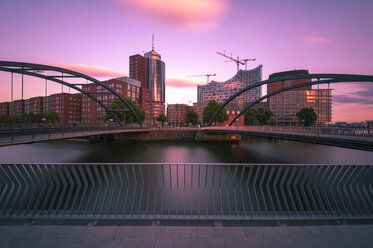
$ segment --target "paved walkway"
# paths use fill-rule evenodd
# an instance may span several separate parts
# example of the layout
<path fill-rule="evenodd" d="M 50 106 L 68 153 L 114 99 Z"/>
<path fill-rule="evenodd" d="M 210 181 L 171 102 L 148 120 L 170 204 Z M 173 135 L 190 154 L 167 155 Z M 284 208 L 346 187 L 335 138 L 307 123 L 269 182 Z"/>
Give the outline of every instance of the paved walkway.
<path fill-rule="evenodd" d="M 100 226 L 34 225 L 2 225 L 0 229 L 0 247 L 50 247 L 57 248 L 61 247 L 104 248 L 110 247 L 139 248 L 171 248 L 201 247 L 224 248 L 232 247 L 236 248 L 247 247 L 282 247 L 286 248 L 301 247 L 324 247 L 328 248 L 339 247 L 373 247 L 373 225 L 339 225 L 317 226 L 293 226 L 229 227 L 194 226 Z"/>

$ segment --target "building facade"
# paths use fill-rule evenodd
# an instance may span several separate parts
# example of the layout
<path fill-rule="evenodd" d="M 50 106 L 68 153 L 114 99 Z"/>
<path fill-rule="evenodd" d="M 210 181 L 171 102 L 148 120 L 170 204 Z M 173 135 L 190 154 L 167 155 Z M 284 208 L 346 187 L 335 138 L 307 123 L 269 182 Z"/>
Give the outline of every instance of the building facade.
<path fill-rule="evenodd" d="M 81 124 L 82 101 L 82 94 L 58 93 L 59 94 L 54 94 L 43 98 L 43 106 L 44 112 L 50 112 L 48 111 L 56 112 L 61 118 L 59 125 L 68 126 L 75 126 Z"/>
<path fill-rule="evenodd" d="M 130 56 L 129 67 L 130 73 L 130 77 L 137 80 L 141 82 L 141 87 L 145 90 L 149 90 L 151 103 L 150 108 L 143 106 L 143 110 L 146 107 L 146 111 L 150 111 L 149 116 L 147 113 L 147 118 L 146 123 L 157 117 L 161 114 L 165 114 L 165 63 L 161 59 L 161 55 L 156 52 L 153 47 L 151 51 L 146 53 L 142 56 L 138 54 Z"/>
<path fill-rule="evenodd" d="M 229 125 L 232 120 L 236 117 L 236 115 L 240 114 L 241 110 L 241 109 L 238 105 L 234 104 L 229 104 L 225 107 L 226 109 L 226 113 L 228 116 L 228 121 L 227 121 L 222 125 L 226 126 Z M 244 114 L 237 118 L 236 121 L 231 125 L 236 126 L 244 126 L 245 122 L 244 120 L 245 116 Z"/>
<path fill-rule="evenodd" d="M 129 57 L 129 77 L 133 79 L 135 79 L 141 82 L 141 86 L 142 88 L 146 88 L 146 61 L 144 57 L 138 54 L 137 54 Z"/>
<path fill-rule="evenodd" d="M 0 105 L 0 116 L 8 116 L 9 114 L 9 104 L 11 103 L 7 102 L 1 102 Z"/>
<path fill-rule="evenodd" d="M 185 104 L 168 104 L 167 109 L 168 125 L 171 126 L 184 126 L 187 124 L 186 121 L 186 116 L 189 111 L 193 109 L 192 107 Z"/>
<path fill-rule="evenodd" d="M 22 116 L 24 112 L 24 105 L 25 101 L 23 100 L 15 100 L 9 104 L 10 110 L 10 112 L 9 112 L 11 116 Z"/>
<path fill-rule="evenodd" d="M 197 85 L 197 103 L 208 102 L 214 100 L 220 103 L 224 102 L 231 96 L 235 93 L 244 88 L 248 86 L 256 83 L 262 80 L 262 65 L 261 65 L 251 70 L 239 70 L 235 76 L 227 81 L 221 83 L 213 81 L 206 85 Z M 235 98 L 234 103 L 242 107 L 245 103 L 254 101 L 261 97 L 261 87 L 258 87 L 246 92 Z"/>
<path fill-rule="evenodd" d="M 318 125 L 325 125 L 332 121 L 332 89 L 314 89 L 310 86 L 306 86 L 290 90 L 273 96 L 268 99 L 269 103 L 269 108 L 274 114 L 273 118 L 277 119 L 279 125 L 287 125 L 291 126 L 300 125 L 299 120 L 296 116 L 296 113 L 301 109 L 305 107 L 312 107 L 318 116 L 316 123 Z M 296 80 L 286 80 L 272 83 L 268 85 L 268 94 L 280 89 L 286 87 L 308 82 L 311 79 L 298 79 Z M 308 70 L 297 70 L 293 71 L 290 71 L 272 74 L 268 77 L 271 78 L 278 76 L 295 75 L 304 75 L 308 74 Z"/>
<path fill-rule="evenodd" d="M 43 98 L 45 97 L 32 97 L 34 98 L 26 99 L 25 102 L 25 113 L 29 114 L 30 113 L 39 114 L 43 112 Z"/>
<path fill-rule="evenodd" d="M 108 86 L 112 89 L 117 93 L 121 95 L 129 98 L 134 101 L 146 112 L 147 116 L 150 112 L 150 91 L 145 89 L 141 89 L 141 82 L 137 80 L 131 78 L 125 77 L 119 77 L 121 78 L 112 79 L 102 82 L 104 84 Z M 105 120 L 105 109 L 95 101 L 83 94 L 82 101 L 82 124 L 90 126 L 108 124 Z M 95 84 L 87 84 L 82 86 L 82 89 L 88 92 L 97 92 L 96 98 L 101 101 L 105 106 L 109 107 L 117 98 L 116 96 L 103 87 Z M 146 121 L 145 119 L 145 124 L 151 124 L 148 117 Z"/>
<path fill-rule="evenodd" d="M 196 113 L 197 112 L 199 118 L 198 123 L 199 125 L 203 125 L 203 111 L 205 107 L 206 109 L 206 107 L 208 103 L 209 102 L 196 102 L 198 103 L 193 103 L 193 109 Z"/>

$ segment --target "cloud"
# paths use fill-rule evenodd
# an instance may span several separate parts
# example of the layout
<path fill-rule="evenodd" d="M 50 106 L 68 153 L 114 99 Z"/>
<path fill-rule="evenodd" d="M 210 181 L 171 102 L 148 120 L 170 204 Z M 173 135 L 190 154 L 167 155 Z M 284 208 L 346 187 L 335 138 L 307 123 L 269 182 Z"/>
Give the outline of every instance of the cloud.
<path fill-rule="evenodd" d="M 323 44 L 332 42 L 332 40 L 324 37 L 312 36 L 314 37 L 308 37 L 304 38 L 304 41 L 311 43 L 316 43 Z"/>
<path fill-rule="evenodd" d="M 210 29 L 216 27 L 220 18 L 230 9 L 229 0 L 114 0 L 125 7 L 134 9 L 135 11 L 162 23 L 179 27 L 191 29 Z"/>
<path fill-rule="evenodd" d="M 113 70 L 102 67 L 89 65 L 73 64 L 54 64 L 54 66 L 55 66 L 71 70 L 85 74 L 92 77 L 103 78 L 110 77 L 114 77 L 125 76 L 125 73 L 118 71 Z"/>
<path fill-rule="evenodd" d="M 345 95 L 335 95 L 337 96 L 333 96 L 333 102 L 337 104 L 343 104 L 350 103 L 366 105 L 372 105 L 373 103 L 373 99 L 372 97 L 368 98 L 359 97 L 355 96 Z"/>
<path fill-rule="evenodd" d="M 198 83 L 197 82 L 183 79 L 175 78 L 166 78 L 166 86 L 181 88 L 184 87 L 194 87 L 198 85 Z"/>

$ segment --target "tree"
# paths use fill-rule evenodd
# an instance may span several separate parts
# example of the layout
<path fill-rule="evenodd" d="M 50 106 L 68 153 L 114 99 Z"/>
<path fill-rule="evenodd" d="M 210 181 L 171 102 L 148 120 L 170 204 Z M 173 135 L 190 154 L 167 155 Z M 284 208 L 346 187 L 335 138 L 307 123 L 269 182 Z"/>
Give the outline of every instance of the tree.
<path fill-rule="evenodd" d="M 273 112 L 271 111 L 267 108 L 263 107 L 259 107 L 256 111 L 256 115 L 255 115 L 258 121 L 259 125 L 263 125 L 267 124 L 268 120 L 273 116 Z"/>
<path fill-rule="evenodd" d="M 256 113 L 256 110 L 253 108 L 251 108 L 247 110 L 245 114 L 245 125 L 254 125 Z"/>
<path fill-rule="evenodd" d="M 208 123 L 211 119 L 215 112 L 219 109 L 222 104 L 217 102 L 214 100 L 210 100 L 206 107 L 207 108 L 204 108 L 202 116 L 203 117 L 203 121 L 204 123 Z M 223 108 L 216 117 L 214 121 L 219 123 L 223 123 L 226 121 L 228 121 L 228 115 L 226 114 L 226 110 L 227 109 Z"/>
<path fill-rule="evenodd" d="M 318 117 L 315 111 L 312 107 L 304 107 L 298 111 L 296 115 L 300 121 L 300 122 L 304 122 L 304 126 L 309 126 L 314 125 Z"/>
<path fill-rule="evenodd" d="M 267 122 L 267 125 L 270 126 L 276 126 L 277 124 L 277 119 L 276 119 L 272 117 L 270 117 Z"/>
<path fill-rule="evenodd" d="M 164 126 L 165 122 L 169 121 L 168 120 L 167 116 L 165 116 L 162 112 L 156 119 L 157 121 L 161 123 L 162 127 Z"/>
<path fill-rule="evenodd" d="M 192 123 L 193 126 L 195 126 L 199 123 L 198 122 L 199 117 L 197 112 L 193 110 L 192 110 L 188 112 L 186 116 L 186 122 L 189 123 L 187 124 Z"/>
<path fill-rule="evenodd" d="M 145 120 L 146 116 L 146 114 L 144 110 L 142 110 L 140 106 L 134 101 L 127 97 L 123 96 L 123 97 L 129 105 L 130 105 L 137 115 L 141 123 Z M 121 122 L 123 122 L 123 121 L 127 124 L 136 123 L 137 121 L 136 117 L 134 115 L 131 111 L 126 111 L 128 112 L 116 112 L 114 113 Z M 121 99 L 117 99 L 111 104 L 110 109 L 128 109 L 127 105 L 120 100 Z M 111 113 L 107 111 L 105 113 L 105 121 L 107 121 L 113 118 Z"/>
<path fill-rule="evenodd" d="M 60 121 L 61 119 L 61 117 L 56 112 L 52 111 L 50 111 L 46 112 L 43 116 L 44 119 L 45 117 L 45 122 L 48 123 L 55 123 Z"/>

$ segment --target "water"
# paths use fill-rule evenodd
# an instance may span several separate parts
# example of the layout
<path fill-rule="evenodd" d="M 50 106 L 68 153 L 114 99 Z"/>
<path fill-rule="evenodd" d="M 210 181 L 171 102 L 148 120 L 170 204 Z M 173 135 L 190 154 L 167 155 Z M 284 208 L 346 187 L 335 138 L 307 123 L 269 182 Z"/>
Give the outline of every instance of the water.
<path fill-rule="evenodd" d="M 10 146 L 0 148 L 0 163 L 139 163 L 143 162 L 150 163 L 156 162 L 163 163 L 284 163 L 333 164 L 372 164 L 373 158 L 373 152 L 362 151 L 337 147 L 288 141 L 271 141 L 261 138 L 250 138 L 238 144 L 227 144 L 189 143 L 174 143 L 170 142 L 164 143 L 106 144 L 98 143 L 84 143 L 68 141 L 59 141 Z"/>

